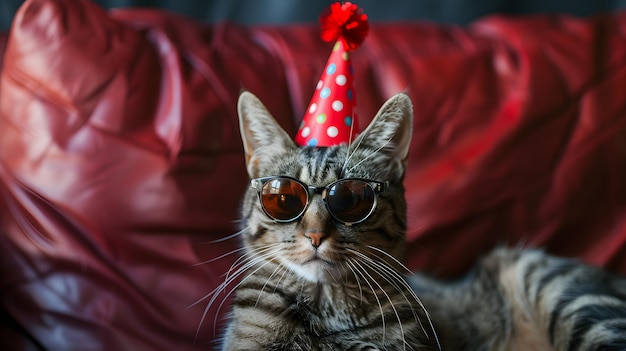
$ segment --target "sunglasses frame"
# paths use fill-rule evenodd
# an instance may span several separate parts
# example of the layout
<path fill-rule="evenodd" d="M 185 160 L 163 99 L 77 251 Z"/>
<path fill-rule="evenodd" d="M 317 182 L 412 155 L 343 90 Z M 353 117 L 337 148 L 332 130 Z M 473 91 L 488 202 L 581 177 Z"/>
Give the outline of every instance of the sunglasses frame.
<path fill-rule="evenodd" d="M 369 218 L 375 210 L 377 206 L 378 194 L 388 189 L 389 183 L 363 178 L 344 178 L 334 181 L 327 185 L 322 187 L 317 187 L 309 185 L 295 178 L 287 176 L 269 176 L 267 177 L 254 178 L 250 180 L 251 188 L 256 190 L 261 207 L 267 216 L 276 222 L 281 223 L 287 223 L 295 221 L 302 217 L 310 204 L 313 195 L 320 194 L 328 212 L 333 219 L 347 226 L 351 226 L 362 222 Z M 327 195 L 331 187 L 347 181 L 359 181 L 367 184 L 374 191 L 374 200 L 371 208 L 367 215 L 357 221 L 351 222 L 347 222 L 340 219 L 331 211 L 327 199 Z M 262 191 L 265 184 L 276 179 L 284 179 L 296 182 L 302 186 L 306 191 L 306 203 L 302 210 L 295 217 L 285 220 L 277 219 L 270 215 L 263 204 L 262 197 Z"/>

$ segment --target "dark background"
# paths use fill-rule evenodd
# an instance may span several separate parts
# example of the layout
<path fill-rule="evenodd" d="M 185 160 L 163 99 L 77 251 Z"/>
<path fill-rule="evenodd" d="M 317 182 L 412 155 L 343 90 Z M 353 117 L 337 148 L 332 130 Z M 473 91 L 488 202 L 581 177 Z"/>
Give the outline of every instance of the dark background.
<path fill-rule="evenodd" d="M 363 7 L 372 21 L 405 20 L 422 20 L 463 25 L 485 15 L 494 13 L 513 14 L 549 13 L 563 13 L 585 17 L 596 13 L 626 9 L 626 0 L 529 0 L 525 1 L 507 0 L 358 0 L 352 1 Z M 143 7 L 156 7 L 170 10 L 206 22 L 229 20 L 245 24 L 284 24 L 298 22 L 316 22 L 321 11 L 334 1 L 326 0 L 96 0 L 96 2 L 107 8 L 138 6 Z M 24 0 L 0 0 L 0 30 L 5 30 L 9 28 L 14 13 Z"/>

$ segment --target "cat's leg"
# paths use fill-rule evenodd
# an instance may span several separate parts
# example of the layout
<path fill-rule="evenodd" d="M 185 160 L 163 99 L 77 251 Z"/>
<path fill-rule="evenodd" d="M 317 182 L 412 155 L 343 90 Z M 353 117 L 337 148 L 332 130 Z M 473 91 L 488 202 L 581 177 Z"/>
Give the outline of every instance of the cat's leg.
<path fill-rule="evenodd" d="M 233 321 L 227 329 L 223 339 L 222 350 L 227 351 L 271 350 L 280 351 L 300 351 L 319 350 L 311 342 L 304 331 L 297 328 L 293 328 L 292 322 L 283 319 L 277 314 L 258 315 L 259 310 L 255 311 L 247 311 L 234 309 Z"/>
<path fill-rule="evenodd" d="M 245 279 L 239 287 L 231 304 L 232 308 L 230 321 L 223 338 L 222 350 L 226 351 L 247 350 L 268 350 L 285 351 L 316 350 L 309 336 L 298 319 L 295 311 L 297 307 L 276 281 L 266 278 L 271 276 L 274 271 L 271 267 L 269 273 L 261 271 L 259 275 L 252 275 Z"/>
<path fill-rule="evenodd" d="M 400 339 L 398 340 L 390 340 L 382 345 L 379 345 L 375 343 L 358 341 L 336 343 L 331 347 L 324 351 L 348 350 L 371 351 L 403 351 L 407 350 L 420 351 L 439 351 L 439 348 L 432 346 L 428 346 L 421 343 L 407 342 L 409 341 Z"/>
<path fill-rule="evenodd" d="M 355 341 L 345 341 L 343 342 L 336 342 L 323 348 L 324 351 L 346 350 L 365 351 L 383 351 L 374 344 L 365 342 Z"/>
<path fill-rule="evenodd" d="M 287 344 L 294 344 L 292 338 L 294 333 L 285 329 L 285 322 L 273 316 L 254 316 L 254 312 L 250 313 L 233 309 L 233 320 L 228 327 L 223 338 L 222 351 L 266 350 L 298 350 L 295 348 L 287 348 Z M 300 348 L 304 350 L 307 348 Z"/>
<path fill-rule="evenodd" d="M 325 351 L 344 350 L 370 350 L 403 351 L 409 350 L 418 351 L 440 351 L 440 349 L 429 322 L 426 318 L 421 307 L 396 306 L 396 311 L 386 314 L 384 322 L 378 318 L 365 325 L 323 337 L 320 344 L 325 346 L 320 349 Z"/>

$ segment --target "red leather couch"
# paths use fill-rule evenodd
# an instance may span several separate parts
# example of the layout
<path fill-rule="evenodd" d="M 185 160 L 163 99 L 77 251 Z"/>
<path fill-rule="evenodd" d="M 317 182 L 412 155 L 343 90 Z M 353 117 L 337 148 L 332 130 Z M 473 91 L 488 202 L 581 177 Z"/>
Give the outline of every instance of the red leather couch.
<path fill-rule="evenodd" d="M 0 350 L 177 350 L 212 349 L 228 308 L 215 306 L 205 313 L 205 296 L 215 289 L 236 257 L 238 201 L 247 184 L 235 106 L 241 88 L 255 92 L 287 130 L 294 133 L 330 51 L 330 44 L 320 41 L 317 26 L 247 27 L 225 23 L 209 25 L 154 10 L 127 9 L 108 12 L 85 0 L 28 0 L 20 10 L 9 33 L 1 37 L 0 114 Z M 409 223 L 407 265 L 450 278 L 465 271 L 477 257 L 496 245 L 540 246 L 555 254 L 572 256 L 626 275 L 626 13 L 615 13 L 584 19 L 556 15 L 519 18 L 487 17 L 465 28 L 424 23 L 373 23 L 369 37 L 353 56 L 361 121 L 364 126 L 385 99 L 398 92 L 408 91 L 415 103 L 415 129 L 406 179 Z"/>

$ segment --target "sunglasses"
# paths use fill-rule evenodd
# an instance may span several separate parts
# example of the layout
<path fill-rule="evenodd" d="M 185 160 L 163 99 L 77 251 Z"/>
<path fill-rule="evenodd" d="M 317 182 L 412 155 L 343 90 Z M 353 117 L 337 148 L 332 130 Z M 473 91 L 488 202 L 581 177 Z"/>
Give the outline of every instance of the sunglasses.
<path fill-rule="evenodd" d="M 261 205 L 265 213 L 276 222 L 290 222 L 298 219 L 303 215 L 314 194 L 321 194 L 327 209 L 334 219 L 348 226 L 362 222 L 372 214 L 377 205 L 377 195 L 387 188 L 389 183 L 357 178 L 348 178 L 335 181 L 324 187 L 309 186 L 296 179 L 284 176 L 273 176 L 271 177 L 256 178 L 251 180 L 251 187 L 257 190 Z"/>

